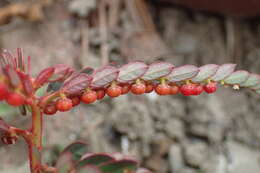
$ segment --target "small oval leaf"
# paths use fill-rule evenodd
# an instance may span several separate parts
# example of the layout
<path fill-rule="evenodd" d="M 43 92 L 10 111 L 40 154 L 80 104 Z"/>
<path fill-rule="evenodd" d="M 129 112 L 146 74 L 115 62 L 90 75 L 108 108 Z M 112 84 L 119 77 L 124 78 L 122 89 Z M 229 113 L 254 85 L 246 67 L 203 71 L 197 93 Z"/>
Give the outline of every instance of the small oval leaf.
<path fill-rule="evenodd" d="M 142 79 L 147 80 L 154 80 L 165 76 L 171 73 L 174 67 L 172 64 L 165 62 L 156 62 L 151 64 L 150 64 L 147 70 L 143 76 L 142 75 Z"/>
<path fill-rule="evenodd" d="M 75 142 L 71 144 L 65 148 L 61 154 L 62 157 L 63 154 L 70 153 L 72 154 L 72 158 L 73 162 L 78 161 L 87 151 L 87 144 L 83 142 Z"/>
<path fill-rule="evenodd" d="M 117 79 L 119 71 L 118 69 L 112 66 L 106 66 L 99 69 L 95 70 L 92 76 L 93 78 L 91 82 L 91 84 L 90 86 L 94 88 L 103 87 L 115 80 Z"/>
<path fill-rule="evenodd" d="M 103 164 L 107 162 L 113 161 L 114 159 L 113 157 L 108 154 L 104 153 L 89 153 L 85 155 L 84 155 L 80 161 L 78 162 L 77 167 L 83 167 L 87 165 L 93 165 L 97 166 L 101 164 Z"/>
<path fill-rule="evenodd" d="M 216 73 L 210 78 L 214 81 L 219 81 L 224 79 L 233 73 L 235 69 L 236 65 L 237 64 L 224 64 L 220 66 L 219 67 Z"/>
<path fill-rule="evenodd" d="M 248 78 L 244 83 L 240 84 L 241 87 L 252 87 L 258 84 L 260 84 L 260 75 L 256 74 L 252 74 L 254 73 L 250 74 Z"/>
<path fill-rule="evenodd" d="M 71 95 L 79 94 L 81 92 L 89 86 L 92 78 L 88 75 L 84 73 L 79 73 L 81 74 L 76 75 L 72 78 L 64 83 L 62 87 L 61 86 L 61 91 L 62 89 L 64 93 Z"/>
<path fill-rule="evenodd" d="M 104 173 L 110 173 L 114 172 L 119 173 L 125 173 L 125 171 L 136 171 L 138 166 L 137 162 L 133 160 L 129 160 L 125 159 L 124 160 L 114 161 L 107 163 L 106 163 L 103 165 L 99 166 L 100 170 Z"/>
<path fill-rule="evenodd" d="M 258 84 L 252 87 L 249 88 L 255 90 L 260 90 L 260 84 Z"/>
<path fill-rule="evenodd" d="M 219 66 L 215 64 L 209 64 L 207 65 L 201 66 L 199 69 L 199 73 L 191 80 L 194 82 L 200 82 L 205 80 L 209 78 L 215 74 L 218 69 Z"/>
<path fill-rule="evenodd" d="M 257 92 L 255 93 L 260 94 L 260 89 L 255 91 Z"/>
<path fill-rule="evenodd" d="M 53 82 L 58 81 L 62 81 L 68 78 L 74 71 L 72 68 L 64 64 L 58 64 L 52 67 L 55 69 L 53 74 L 49 80 L 49 81 Z"/>
<path fill-rule="evenodd" d="M 193 65 L 183 65 L 185 66 L 181 66 L 173 69 L 171 73 L 167 76 L 166 76 L 169 81 L 172 82 L 176 82 L 184 80 L 186 80 L 190 79 L 198 74 L 199 71 L 198 67 L 197 67 Z"/>
<path fill-rule="evenodd" d="M 123 66 L 119 69 L 119 74 L 117 80 L 122 83 L 124 83 L 132 81 L 140 77 L 147 71 L 148 67 L 145 63 L 141 62 L 132 62 Z"/>
<path fill-rule="evenodd" d="M 247 71 L 241 70 L 239 70 L 232 73 L 232 74 L 225 79 L 224 80 L 225 83 L 228 84 L 240 84 L 246 81 L 249 76 L 249 73 Z"/>
<path fill-rule="evenodd" d="M 41 71 L 36 78 L 34 82 L 35 88 L 37 88 L 41 87 L 44 83 L 48 81 L 48 80 L 53 74 L 55 70 L 55 69 L 54 67 L 50 67 L 48 68 L 47 68 Z"/>

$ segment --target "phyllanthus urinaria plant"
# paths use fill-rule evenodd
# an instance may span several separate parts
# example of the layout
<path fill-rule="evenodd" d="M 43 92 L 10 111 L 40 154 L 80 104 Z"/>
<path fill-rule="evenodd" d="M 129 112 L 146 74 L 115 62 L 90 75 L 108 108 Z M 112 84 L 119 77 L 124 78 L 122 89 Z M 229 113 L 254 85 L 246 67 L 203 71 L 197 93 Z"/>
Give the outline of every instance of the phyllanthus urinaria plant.
<path fill-rule="evenodd" d="M 116 67 L 108 65 L 95 70 L 88 68 L 83 69 L 77 73 L 73 68 L 63 64 L 60 64 L 44 69 L 35 77 L 31 76 L 30 71 L 30 56 L 27 60 L 23 57 L 21 49 L 17 49 L 17 55 L 13 55 L 7 51 L 3 51 L 0 58 L 0 101 L 4 101 L 14 107 L 19 107 L 22 114 L 31 113 L 32 126 L 27 129 L 22 129 L 8 125 L 2 118 L 0 122 L 1 139 L 4 144 L 14 144 L 20 137 L 24 138 L 28 146 L 30 165 L 30 169 L 32 173 L 40 173 L 44 172 L 63 173 L 87 172 L 92 173 L 140 173 L 149 172 L 148 170 L 138 168 L 137 162 L 133 159 L 117 153 L 110 154 L 104 153 L 86 153 L 86 144 L 82 142 L 76 142 L 67 147 L 61 154 L 54 166 L 50 166 L 43 164 L 41 160 L 42 144 L 42 130 L 43 126 L 42 117 L 53 115 L 58 111 L 63 112 L 68 111 L 82 102 L 86 104 L 90 104 L 107 96 L 113 98 L 126 94 L 130 92 L 137 95 L 154 92 L 160 95 L 175 95 L 179 93 L 185 96 L 194 96 L 199 95 L 204 92 L 210 94 L 216 92 L 219 85 L 230 86 L 237 90 L 243 87 L 249 88 L 260 95 L 260 75 L 241 70 L 235 71 L 235 64 L 224 64 L 222 65 L 210 64 L 199 67 L 192 65 L 185 65 L 178 67 L 166 62 L 156 62 L 148 65 L 143 62 L 131 62 L 120 67 Z M 36 96 L 37 90 L 47 85 L 47 90 L 43 96 Z"/>

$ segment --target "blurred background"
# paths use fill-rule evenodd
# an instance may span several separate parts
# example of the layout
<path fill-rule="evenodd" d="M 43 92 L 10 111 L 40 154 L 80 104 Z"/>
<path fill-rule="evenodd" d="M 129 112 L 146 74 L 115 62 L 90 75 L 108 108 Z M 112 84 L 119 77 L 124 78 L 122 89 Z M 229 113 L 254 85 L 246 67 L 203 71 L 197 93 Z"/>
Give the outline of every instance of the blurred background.
<path fill-rule="evenodd" d="M 109 63 L 123 64 L 135 60 L 141 60 L 148 63 L 158 60 L 168 61 L 175 65 L 192 64 L 199 66 L 209 63 L 221 64 L 226 63 L 237 63 L 239 69 L 243 69 L 260 74 L 260 0 L 218 0 L 214 1 L 204 0 L 0 0 L 0 47 L 14 51 L 18 47 L 24 48 L 25 55 L 32 57 L 33 73 L 37 74 L 43 68 L 59 63 L 65 63 L 79 70 L 83 67 L 90 66 L 96 68 Z M 134 96 L 130 94 L 114 99 L 107 98 L 92 105 L 82 105 L 67 113 L 60 113 L 52 117 L 45 117 L 44 156 L 45 163 L 53 164 L 58 153 L 67 145 L 76 140 L 86 140 L 89 144 L 89 151 L 100 152 L 121 152 L 135 156 L 146 167 L 157 173 L 260 173 L 260 116 L 259 97 L 250 91 L 244 90 L 237 92 L 229 88 L 225 89 L 219 88 L 218 92 L 213 95 L 203 94 L 195 97 L 171 96 L 162 97 L 152 94 L 141 96 Z M 20 140 L 16 145 L 4 146 L 0 142 L 0 173 L 29 173 L 25 141 Z M 22 117 L 14 110 L 1 103 L 0 108 L 0 116 L 11 124 L 20 127 L 29 127 L 29 117 Z"/>

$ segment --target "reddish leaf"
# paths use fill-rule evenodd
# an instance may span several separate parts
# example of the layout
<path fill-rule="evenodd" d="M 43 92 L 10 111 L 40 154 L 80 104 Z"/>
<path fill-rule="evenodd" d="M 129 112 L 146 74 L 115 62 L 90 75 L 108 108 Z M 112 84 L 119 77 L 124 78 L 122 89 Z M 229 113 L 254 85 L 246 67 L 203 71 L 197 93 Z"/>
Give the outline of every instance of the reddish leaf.
<path fill-rule="evenodd" d="M 61 90 L 67 94 L 72 95 L 77 94 L 81 92 L 89 86 L 92 79 L 89 75 L 82 73 L 80 73 L 69 80 L 65 82 L 61 88 Z"/>
<path fill-rule="evenodd" d="M 141 77 L 147 71 L 148 67 L 145 63 L 141 62 L 132 62 L 123 66 L 119 69 L 119 73 L 117 81 L 124 83 L 129 82 Z"/>
<path fill-rule="evenodd" d="M 80 161 L 78 162 L 77 167 L 83 167 L 87 165 L 92 165 L 97 166 L 101 164 L 103 164 L 107 162 L 115 160 L 111 155 L 104 153 L 89 153 L 85 155 L 84 155 Z"/>
<path fill-rule="evenodd" d="M 171 73 L 167 76 L 166 76 L 169 81 L 172 82 L 176 82 L 184 80 L 187 80 L 192 78 L 198 74 L 199 73 L 199 69 L 196 66 L 192 65 L 183 65 L 185 66 L 181 66 L 173 69 Z"/>
<path fill-rule="evenodd" d="M 48 80 L 52 82 L 57 81 L 62 81 L 68 78 L 74 71 L 72 68 L 66 65 L 62 64 L 58 64 L 52 67 L 55 69 L 53 74 L 51 78 Z"/>
<path fill-rule="evenodd" d="M 240 71 L 236 71 L 234 72 L 226 78 L 225 77 L 225 81 L 224 79 L 225 83 L 230 84 L 240 84 L 244 82 L 248 79 L 249 75 L 249 73 L 248 72 L 243 70 L 238 70 Z"/>
<path fill-rule="evenodd" d="M 205 80 L 209 78 L 215 74 L 218 69 L 219 66 L 215 64 L 210 64 L 202 66 L 199 69 L 199 73 L 191 80 L 195 82 L 200 82 Z"/>
<path fill-rule="evenodd" d="M 241 87 L 252 87 L 258 84 L 260 84 L 260 75 L 256 74 L 250 74 L 248 78 L 244 83 L 240 84 Z"/>
<path fill-rule="evenodd" d="M 233 73 L 235 69 L 236 65 L 237 64 L 224 64 L 220 66 L 219 67 L 217 71 L 214 76 L 211 77 L 211 79 L 215 81 L 219 81 L 224 79 Z"/>
<path fill-rule="evenodd" d="M 151 64 L 150 64 L 147 70 L 143 76 L 142 75 L 142 79 L 147 80 L 154 80 L 165 76 L 171 73 L 174 67 L 172 64 L 165 62 L 156 62 Z"/>
<path fill-rule="evenodd" d="M 38 88 L 42 86 L 43 84 L 47 82 L 50 77 L 54 74 L 55 69 L 54 67 L 51 67 L 47 68 L 41 71 L 36 78 L 34 83 L 36 88 Z"/>
<path fill-rule="evenodd" d="M 29 75 L 23 73 L 19 73 L 20 78 L 23 86 L 23 88 L 26 94 L 30 96 L 31 95 L 32 95 L 34 91 L 31 79 Z"/>
<path fill-rule="evenodd" d="M 8 66 L 6 68 L 6 72 L 12 86 L 14 87 L 18 87 L 20 85 L 21 81 L 19 76 L 17 72 L 12 67 Z"/>
<path fill-rule="evenodd" d="M 110 66 L 107 66 L 103 67 L 94 71 L 93 76 L 92 74 L 93 79 L 91 83 L 91 87 L 96 88 L 102 87 L 105 86 L 111 82 L 117 79 L 118 75 L 118 71 L 119 72 L 117 68 Z"/>

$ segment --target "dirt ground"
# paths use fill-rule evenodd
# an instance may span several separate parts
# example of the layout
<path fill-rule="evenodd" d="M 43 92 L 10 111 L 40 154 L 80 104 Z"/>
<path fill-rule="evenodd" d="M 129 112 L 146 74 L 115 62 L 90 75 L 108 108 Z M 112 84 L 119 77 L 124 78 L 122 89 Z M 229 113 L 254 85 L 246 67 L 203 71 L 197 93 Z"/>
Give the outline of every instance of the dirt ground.
<path fill-rule="evenodd" d="M 92 105 L 82 105 L 68 113 L 59 113 L 56 117 L 45 117 L 44 157 L 45 161 L 51 164 L 55 158 L 55 153 L 73 141 L 80 139 L 86 140 L 89 144 L 90 151 L 101 152 L 121 152 L 132 155 L 139 159 L 141 164 L 157 173 L 255 173 L 259 173 L 260 167 L 260 116 L 259 97 L 250 91 L 244 90 L 237 92 L 229 88 L 221 88 L 215 95 L 204 95 L 186 98 L 180 95 L 160 97 L 154 94 L 143 96 L 135 96 L 130 94 L 114 99 L 107 98 Z M 123 6 L 118 13 L 118 18 L 113 18 L 117 24 L 109 23 L 112 27 L 106 32 L 98 27 L 102 24 L 102 7 L 97 7 L 96 1 L 71 0 L 55 2 L 43 9 L 44 17 L 39 21 L 34 22 L 24 19 L 14 17 L 10 23 L 0 26 L 0 44 L 1 48 L 13 50 L 18 47 L 22 47 L 27 55 L 32 56 L 33 74 L 46 67 L 59 63 L 65 63 L 79 69 L 85 66 L 98 67 L 113 61 L 120 64 L 134 60 L 142 60 L 149 62 L 160 60 L 168 61 L 176 65 L 187 64 L 203 65 L 209 63 L 223 64 L 229 62 L 238 64 L 238 68 L 260 74 L 260 25 L 258 19 L 242 20 L 216 15 L 194 12 L 170 6 L 151 4 L 151 11 L 155 28 L 146 30 L 152 24 L 145 24 L 141 27 L 129 9 Z M 0 146 L 0 173 L 28 173 L 28 164 L 24 141 L 19 141 L 15 146 Z M 30 117 L 20 117 L 13 115 L 14 123 L 24 127 L 28 124 L 26 120 Z M 9 3 L 2 3 L 3 8 Z M 97 18 L 97 12 L 100 20 L 92 20 Z"/>

